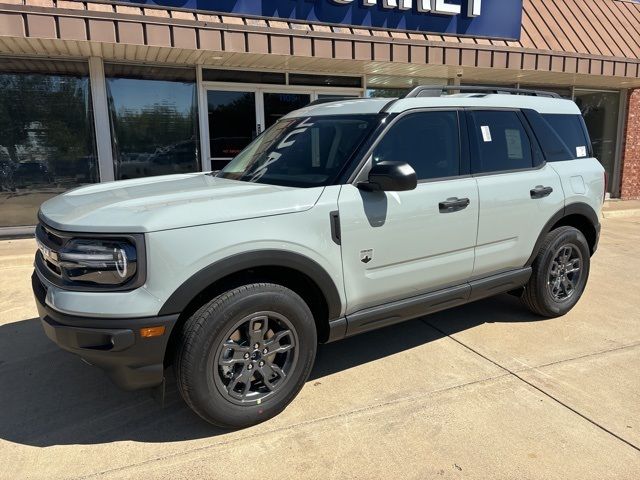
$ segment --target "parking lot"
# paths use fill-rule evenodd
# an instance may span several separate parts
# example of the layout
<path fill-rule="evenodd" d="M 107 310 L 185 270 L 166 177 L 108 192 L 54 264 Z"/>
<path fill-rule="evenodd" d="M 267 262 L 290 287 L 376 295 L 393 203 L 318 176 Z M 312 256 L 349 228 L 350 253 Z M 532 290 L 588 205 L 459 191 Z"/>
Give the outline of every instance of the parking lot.
<path fill-rule="evenodd" d="M 505 295 L 321 347 L 312 376 L 294 403 L 279 417 L 255 427 L 233 432 L 220 431 L 204 423 L 183 404 L 170 377 L 164 408 L 150 392 L 121 392 L 101 372 L 54 346 L 42 332 L 31 296 L 29 279 L 34 245 L 31 240 L 0 241 L 0 479 L 107 478 L 237 479 L 308 478 L 339 479 L 349 478 L 636 479 L 640 472 L 640 216 L 604 219 L 600 248 L 593 260 L 590 282 L 580 303 L 568 316 L 551 320 L 535 317 L 522 307 L 514 296 Z"/>

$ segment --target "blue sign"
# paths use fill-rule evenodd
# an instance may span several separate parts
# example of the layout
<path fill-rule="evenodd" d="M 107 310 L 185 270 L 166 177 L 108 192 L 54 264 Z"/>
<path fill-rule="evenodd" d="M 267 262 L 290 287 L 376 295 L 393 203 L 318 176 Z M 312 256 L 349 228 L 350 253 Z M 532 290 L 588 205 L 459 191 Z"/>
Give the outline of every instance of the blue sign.
<path fill-rule="evenodd" d="M 190 9 L 211 12 L 312 22 L 424 32 L 518 40 L 520 36 L 522 12 L 522 0 L 127 0 L 131 3 Z"/>

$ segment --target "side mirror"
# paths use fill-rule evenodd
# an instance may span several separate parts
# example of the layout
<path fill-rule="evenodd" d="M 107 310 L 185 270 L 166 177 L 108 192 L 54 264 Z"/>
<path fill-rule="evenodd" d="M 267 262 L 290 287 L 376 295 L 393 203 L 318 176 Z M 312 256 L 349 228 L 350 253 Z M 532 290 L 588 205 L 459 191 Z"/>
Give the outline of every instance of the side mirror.
<path fill-rule="evenodd" d="M 395 162 L 385 161 L 374 165 L 369 172 L 368 181 L 358 183 L 357 187 L 363 190 L 370 191 L 408 191 L 417 188 L 417 178 L 416 173 L 412 167 L 406 162 Z"/>

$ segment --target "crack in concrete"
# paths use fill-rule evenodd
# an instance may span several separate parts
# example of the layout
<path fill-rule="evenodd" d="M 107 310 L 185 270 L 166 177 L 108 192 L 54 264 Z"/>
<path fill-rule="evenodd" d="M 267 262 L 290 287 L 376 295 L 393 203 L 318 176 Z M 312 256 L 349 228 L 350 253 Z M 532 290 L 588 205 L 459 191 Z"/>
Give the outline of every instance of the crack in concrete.
<path fill-rule="evenodd" d="M 83 480 L 98 477 L 112 473 L 125 471 L 169 459 L 182 457 L 191 454 L 201 452 L 218 447 L 229 445 L 253 438 L 258 438 L 293 429 L 307 426 L 336 419 L 343 418 L 369 411 L 374 411 L 389 406 L 399 405 L 404 403 L 408 403 L 441 393 L 489 382 L 510 376 L 509 372 L 504 374 L 496 375 L 439 389 L 434 390 L 416 395 L 373 404 L 367 406 L 333 415 L 330 415 L 288 425 L 227 440 L 220 441 L 183 451 L 152 458 L 141 462 L 124 466 L 92 473 L 78 477 L 69 477 L 78 480 Z"/>
<path fill-rule="evenodd" d="M 639 447 L 610 430 L 593 419 L 582 413 L 531 382 L 526 380 L 518 374 L 530 370 L 571 361 L 591 356 L 595 356 L 623 349 L 637 346 L 640 343 L 619 347 L 617 347 L 607 350 L 584 355 L 569 359 L 558 361 L 535 367 L 526 368 L 522 370 L 514 371 L 504 366 L 476 350 L 468 345 L 423 319 L 422 322 L 429 326 L 441 334 L 449 338 L 460 345 L 506 372 L 517 379 L 546 396 L 563 407 L 577 415 L 601 430 L 637 451 L 640 452 L 640 447 Z"/>
<path fill-rule="evenodd" d="M 441 393 L 493 381 L 506 377 L 514 377 L 572 412 L 618 440 L 639 451 L 638 447 L 566 404 L 540 388 L 519 376 L 520 373 L 537 369 L 621 350 L 640 346 L 640 342 L 621 346 L 577 356 L 515 371 L 510 370 L 436 327 L 425 320 L 421 321 L 427 325 L 471 352 L 496 366 L 505 372 L 504 374 L 492 376 L 481 379 L 427 392 L 412 396 L 373 404 L 350 411 L 318 418 L 247 435 L 227 440 L 223 440 L 184 451 L 168 454 L 125 466 L 91 473 L 87 475 L 73 478 L 80 480 L 95 478 L 114 473 L 128 470 L 174 458 L 178 458 L 218 447 L 229 445 L 254 438 L 259 438 L 281 432 L 359 414 L 364 412 L 377 410 L 388 406 L 399 405 L 423 399 Z"/>

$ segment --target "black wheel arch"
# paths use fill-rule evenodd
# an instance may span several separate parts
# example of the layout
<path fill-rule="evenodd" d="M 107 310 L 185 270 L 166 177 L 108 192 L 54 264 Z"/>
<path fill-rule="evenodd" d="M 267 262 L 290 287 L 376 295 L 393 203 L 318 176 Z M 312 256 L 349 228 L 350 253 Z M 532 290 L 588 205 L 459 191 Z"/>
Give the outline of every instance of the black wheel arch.
<path fill-rule="evenodd" d="M 525 266 L 531 266 L 538 254 L 541 246 L 547 234 L 553 230 L 561 226 L 571 226 L 576 228 L 582 232 L 588 242 L 591 255 L 593 255 L 597 249 L 600 231 L 600 222 L 597 214 L 593 208 L 586 203 L 578 202 L 567 205 L 554 214 L 545 225 L 539 235 L 532 252 Z"/>
<path fill-rule="evenodd" d="M 274 250 L 255 250 L 230 256 L 214 263 L 197 272 L 176 289 L 164 303 L 158 315 L 173 314 L 189 315 L 198 307 L 216 295 L 247 282 L 268 281 L 282 284 L 299 294 L 309 303 L 317 303 L 310 306 L 318 324 L 318 337 L 323 342 L 328 335 L 329 321 L 339 317 L 342 310 L 342 301 L 335 283 L 329 273 L 315 261 L 301 254 L 288 251 Z"/>

